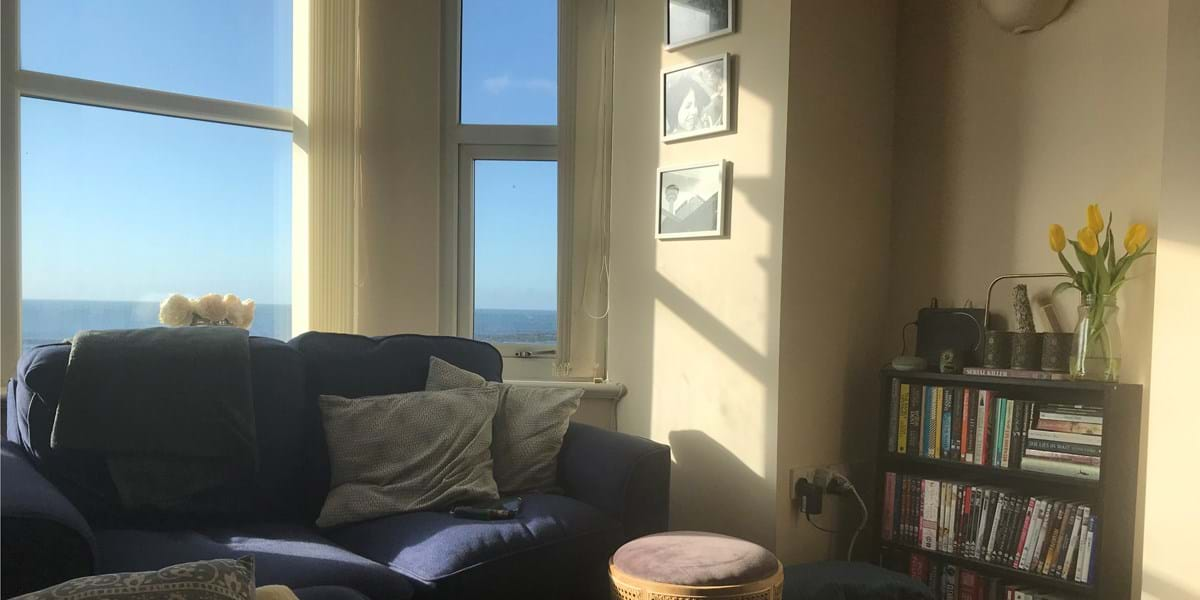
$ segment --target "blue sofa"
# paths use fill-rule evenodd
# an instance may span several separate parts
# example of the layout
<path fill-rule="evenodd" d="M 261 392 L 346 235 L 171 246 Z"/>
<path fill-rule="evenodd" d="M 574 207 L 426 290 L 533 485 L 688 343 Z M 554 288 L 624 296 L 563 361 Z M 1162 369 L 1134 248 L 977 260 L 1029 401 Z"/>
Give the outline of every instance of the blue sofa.
<path fill-rule="evenodd" d="M 184 515 L 122 510 L 103 458 L 49 447 L 50 434 L 70 350 L 68 343 L 36 347 L 23 355 L 8 389 L 7 440 L 3 442 L 0 490 L 3 596 L 9 597 L 87 574 L 147 570 L 196 559 L 256 555 L 258 585 L 281 584 L 296 588 L 343 585 L 374 599 L 509 597 L 607 597 L 606 560 L 624 540 L 666 529 L 670 460 L 668 447 L 643 439 L 572 422 L 559 457 L 559 482 L 564 494 L 528 495 L 516 520 L 484 522 L 457 519 L 442 511 L 395 515 L 322 531 L 313 525 L 328 489 L 329 469 L 317 398 L 320 393 L 356 397 L 423 389 L 430 356 L 439 357 L 495 381 L 501 380 L 502 360 L 491 345 L 459 338 L 409 335 L 374 337 L 309 332 L 286 343 L 266 338 L 249 339 L 260 469 L 253 478 L 214 492 L 229 500 L 229 509 L 219 515 Z"/>

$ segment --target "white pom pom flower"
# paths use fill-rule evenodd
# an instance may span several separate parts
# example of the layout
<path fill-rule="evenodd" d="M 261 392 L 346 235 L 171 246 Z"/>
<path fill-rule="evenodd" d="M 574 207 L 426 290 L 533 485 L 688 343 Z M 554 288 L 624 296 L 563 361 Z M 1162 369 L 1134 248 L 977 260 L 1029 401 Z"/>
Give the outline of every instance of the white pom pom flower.
<path fill-rule="evenodd" d="M 226 307 L 223 299 L 219 294 L 206 294 L 197 300 L 197 311 L 200 316 L 214 323 L 226 319 Z"/>
<path fill-rule="evenodd" d="M 253 321 L 255 313 L 255 301 L 252 299 L 246 299 L 242 304 L 238 322 L 236 325 L 244 329 L 249 329 Z"/>
<path fill-rule="evenodd" d="M 176 293 L 169 296 L 161 303 L 160 307 L 159 320 L 165 325 L 175 327 L 184 326 L 190 324 L 192 319 L 192 303 L 188 298 L 180 294 Z"/>
<path fill-rule="evenodd" d="M 241 301 L 236 294 L 229 293 L 223 297 L 223 301 L 226 311 L 226 318 L 232 325 L 240 327 L 241 315 L 243 311 Z"/>

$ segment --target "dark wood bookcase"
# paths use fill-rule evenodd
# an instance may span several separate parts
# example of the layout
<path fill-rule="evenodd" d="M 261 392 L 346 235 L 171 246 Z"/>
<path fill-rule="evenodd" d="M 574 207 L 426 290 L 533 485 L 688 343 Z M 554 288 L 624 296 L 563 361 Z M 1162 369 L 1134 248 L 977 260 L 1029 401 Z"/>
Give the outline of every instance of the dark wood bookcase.
<path fill-rule="evenodd" d="M 1141 385 L 988 377 L 884 369 L 881 374 L 880 413 L 875 503 L 872 512 L 882 514 L 885 472 L 1013 489 L 1028 495 L 1043 495 L 1087 502 L 1098 516 L 1094 584 L 1088 585 L 883 539 L 880 519 L 875 519 L 872 534 L 880 549 L 881 562 L 886 553 L 899 551 L 924 554 L 988 576 L 1081 598 L 1126 599 L 1131 595 L 1135 557 L 1136 506 L 1140 488 L 1144 423 L 1143 394 Z M 1099 481 L 894 453 L 888 450 L 889 418 L 892 379 L 924 385 L 957 386 L 991 390 L 1004 397 L 1032 402 L 1102 406 L 1104 410 L 1104 429 L 1101 444 L 1102 461 Z"/>

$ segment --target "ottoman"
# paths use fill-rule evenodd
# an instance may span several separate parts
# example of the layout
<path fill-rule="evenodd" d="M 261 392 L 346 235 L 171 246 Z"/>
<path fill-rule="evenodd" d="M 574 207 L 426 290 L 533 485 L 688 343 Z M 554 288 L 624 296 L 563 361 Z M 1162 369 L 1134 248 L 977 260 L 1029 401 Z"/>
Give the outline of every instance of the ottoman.
<path fill-rule="evenodd" d="M 773 554 L 760 546 L 737 538 L 711 533 L 688 531 L 680 531 L 650 535 L 631 541 L 619 548 L 610 561 L 610 577 L 614 600 L 668 600 L 702 598 L 781 600 L 784 574 L 781 564 Z"/>

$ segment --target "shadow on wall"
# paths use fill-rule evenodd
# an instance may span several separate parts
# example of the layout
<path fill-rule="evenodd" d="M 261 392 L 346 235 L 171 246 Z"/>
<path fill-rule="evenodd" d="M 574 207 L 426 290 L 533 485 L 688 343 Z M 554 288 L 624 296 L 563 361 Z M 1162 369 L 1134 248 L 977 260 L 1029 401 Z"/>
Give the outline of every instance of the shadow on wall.
<path fill-rule="evenodd" d="M 773 521 L 753 510 L 732 510 L 727 499 L 734 494 L 746 498 L 759 498 L 771 495 L 771 490 L 764 478 L 751 470 L 735 455 L 704 432 L 695 430 L 670 431 L 669 440 L 675 462 L 671 469 L 672 505 L 672 523 L 701 524 L 713 531 L 735 535 L 756 541 L 774 538 Z M 679 492 L 687 493 L 686 501 L 678 501 L 675 496 Z M 772 504 L 767 502 L 761 510 L 772 510 Z"/>

